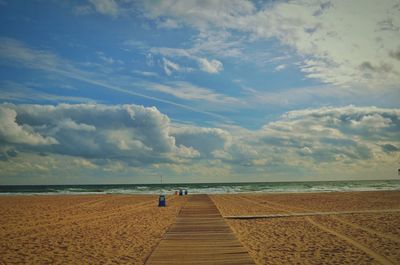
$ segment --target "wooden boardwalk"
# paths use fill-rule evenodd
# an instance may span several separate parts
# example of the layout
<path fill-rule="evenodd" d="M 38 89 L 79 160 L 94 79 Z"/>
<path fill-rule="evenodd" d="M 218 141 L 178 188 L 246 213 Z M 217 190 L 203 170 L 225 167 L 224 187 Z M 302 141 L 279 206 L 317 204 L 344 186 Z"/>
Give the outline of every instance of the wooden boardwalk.
<path fill-rule="evenodd" d="M 182 209 L 177 219 L 176 223 L 172 225 L 146 262 L 146 264 L 246 264 L 255 264 L 247 251 L 238 240 L 224 220 L 212 200 L 206 195 L 191 195 L 186 204 Z"/>

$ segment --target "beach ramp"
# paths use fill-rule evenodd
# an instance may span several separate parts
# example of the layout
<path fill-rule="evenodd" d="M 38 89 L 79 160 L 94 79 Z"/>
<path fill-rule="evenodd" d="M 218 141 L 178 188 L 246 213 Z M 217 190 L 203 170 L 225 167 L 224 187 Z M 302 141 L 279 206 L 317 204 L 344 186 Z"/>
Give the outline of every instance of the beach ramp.
<path fill-rule="evenodd" d="M 176 221 L 167 232 L 147 260 L 146 264 L 150 265 L 157 264 L 255 264 L 247 251 L 233 233 L 223 218 L 212 200 L 206 195 L 191 195 L 186 204 L 182 209 Z"/>

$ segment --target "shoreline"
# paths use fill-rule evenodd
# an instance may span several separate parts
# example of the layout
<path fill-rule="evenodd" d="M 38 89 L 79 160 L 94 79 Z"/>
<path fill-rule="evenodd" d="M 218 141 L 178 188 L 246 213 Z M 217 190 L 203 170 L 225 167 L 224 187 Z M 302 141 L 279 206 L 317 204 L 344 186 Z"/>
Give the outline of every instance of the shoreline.
<path fill-rule="evenodd" d="M 219 195 L 255 195 L 253 196 L 262 195 L 277 195 L 306 194 L 323 194 L 346 193 L 352 193 L 385 192 L 400 192 L 400 189 L 378 189 L 376 190 L 359 190 L 347 191 L 349 190 L 341 191 L 297 191 L 293 192 L 277 191 L 270 191 L 236 192 L 214 193 L 190 193 L 190 189 L 188 195 L 196 194 Z M 73 196 L 135 196 L 157 196 L 163 194 L 169 196 L 175 196 L 174 192 L 166 193 L 101 193 L 93 192 L 81 193 L 78 192 L 74 193 L 0 193 L 0 197 L 17 197 L 21 196 L 25 197 L 34 196 L 66 196 L 64 197 Z"/>

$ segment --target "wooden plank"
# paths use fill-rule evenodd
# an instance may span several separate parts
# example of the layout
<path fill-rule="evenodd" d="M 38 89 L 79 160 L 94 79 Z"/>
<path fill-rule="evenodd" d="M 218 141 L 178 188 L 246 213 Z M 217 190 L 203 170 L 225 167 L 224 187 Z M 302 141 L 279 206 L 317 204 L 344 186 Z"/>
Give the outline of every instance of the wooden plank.
<path fill-rule="evenodd" d="M 171 264 L 235 264 L 239 265 L 248 264 L 255 264 L 247 251 L 233 233 L 210 198 L 206 195 L 191 195 L 187 203 L 180 212 L 176 221 L 167 232 L 159 244 L 154 250 L 145 263 L 149 265 L 162 264 L 166 265 Z"/>

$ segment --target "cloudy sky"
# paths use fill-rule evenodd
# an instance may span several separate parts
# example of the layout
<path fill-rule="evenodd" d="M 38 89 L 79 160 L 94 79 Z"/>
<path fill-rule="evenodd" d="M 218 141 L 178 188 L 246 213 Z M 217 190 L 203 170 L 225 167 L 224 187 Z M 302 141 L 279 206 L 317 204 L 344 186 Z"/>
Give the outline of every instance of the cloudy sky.
<path fill-rule="evenodd" d="M 161 1 L 109 0 L 68 1 L 64 0 L 0 0 L 0 184 L 153 183 L 158 182 L 160 173 L 169 182 L 291 181 L 361 179 L 396 179 L 400 160 L 400 2 L 393 0 L 310 0 L 278 1 L 206 0 L 165 0 Z"/>

